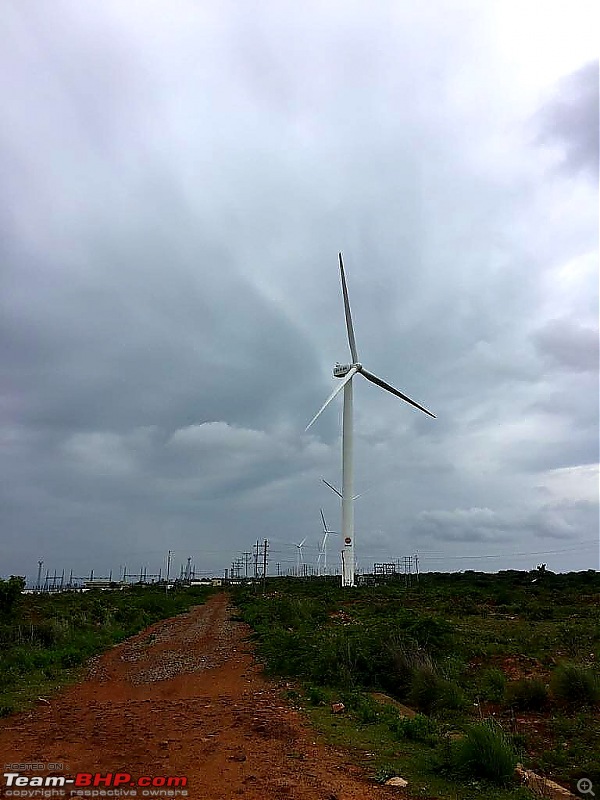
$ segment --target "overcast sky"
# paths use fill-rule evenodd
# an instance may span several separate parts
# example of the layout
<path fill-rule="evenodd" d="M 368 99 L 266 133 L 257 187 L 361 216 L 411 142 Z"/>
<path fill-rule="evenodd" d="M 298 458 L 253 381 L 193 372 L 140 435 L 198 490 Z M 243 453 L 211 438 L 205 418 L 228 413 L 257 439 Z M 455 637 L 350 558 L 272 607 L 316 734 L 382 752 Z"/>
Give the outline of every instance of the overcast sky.
<path fill-rule="evenodd" d="M 344 254 L 359 354 L 364 366 L 435 412 L 435 421 L 358 377 L 355 382 L 356 493 L 368 490 L 356 503 L 356 547 L 360 568 L 418 552 L 422 570 L 530 568 L 543 561 L 553 570 L 598 568 L 598 76 L 596 3 L 451 0 L 415 2 L 266 2 L 7 0 L 0 5 L 0 249 L 0 476 L 1 574 L 36 575 L 38 558 L 52 572 L 157 571 L 171 548 L 175 572 L 190 556 L 199 571 L 220 573 L 258 538 L 271 540 L 271 570 L 294 567 L 297 542 L 306 537 L 304 560 L 315 563 L 322 506 L 331 528 L 339 530 L 340 504 L 320 479 L 340 484 L 341 395 L 306 434 L 303 429 L 334 386 L 332 364 L 349 360 L 337 263 L 338 249 Z M 335 539 L 330 537 L 328 561 L 337 566 Z"/>

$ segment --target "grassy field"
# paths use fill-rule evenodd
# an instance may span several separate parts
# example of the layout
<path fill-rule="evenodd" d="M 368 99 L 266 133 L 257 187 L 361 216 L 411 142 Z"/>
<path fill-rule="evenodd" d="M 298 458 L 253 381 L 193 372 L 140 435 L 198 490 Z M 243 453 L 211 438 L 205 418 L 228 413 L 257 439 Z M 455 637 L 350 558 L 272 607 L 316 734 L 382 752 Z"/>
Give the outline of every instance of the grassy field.
<path fill-rule="evenodd" d="M 0 580 L 0 717 L 25 707 L 35 698 L 51 693 L 80 674 L 81 666 L 89 657 L 138 632 L 157 620 L 173 616 L 186 610 L 192 605 L 202 603 L 213 590 L 208 587 L 170 591 L 167 597 L 164 588 L 131 588 L 121 591 L 91 591 L 86 593 L 68 592 L 52 594 L 20 594 L 20 587 L 14 582 Z"/>
<path fill-rule="evenodd" d="M 251 588 L 240 589 L 235 596 L 244 618 L 255 630 L 259 654 L 271 674 L 293 678 L 292 700 L 307 710 L 315 725 L 329 740 L 355 749 L 362 763 L 367 759 L 377 780 L 398 774 L 408 780 L 414 797 L 513 798 L 530 796 L 512 777 L 516 761 L 574 790 L 579 777 L 588 777 L 600 788 L 600 674 L 600 575 L 594 571 L 565 575 L 513 572 L 498 573 L 425 574 L 409 588 L 401 584 L 343 590 L 329 579 L 269 581 L 264 596 Z M 340 701 L 345 704 L 345 712 L 333 715 L 330 704 Z"/>

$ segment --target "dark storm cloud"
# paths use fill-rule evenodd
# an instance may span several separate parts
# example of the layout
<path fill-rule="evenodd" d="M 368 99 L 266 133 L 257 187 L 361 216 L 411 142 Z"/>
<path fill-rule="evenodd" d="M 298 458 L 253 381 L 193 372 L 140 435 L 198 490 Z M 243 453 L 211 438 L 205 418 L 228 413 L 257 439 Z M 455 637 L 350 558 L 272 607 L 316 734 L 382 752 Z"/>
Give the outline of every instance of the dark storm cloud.
<path fill-rule="evenodd" d="M 1 339 L 2 356 L 0 518 L 11 556 L 4 571 L 67 555 L 78 568 L 160 559 L 168 548 L 218 571 L 259 536 L 272 537 L 274 560 L 295 562 L 294 542 L 307 536 L 307 554 L 320 536 L 319 505 L 336 521 L 340 502 L 321 484 L 321 475 L 338 484 L 340 404 L 332 404 L 306 435 L 303 428 L 332 389 L 331 366 L 348 358 L 336 261 L 337 249 L 344 250 L 359 352 L 365 366 L 437 413 L 434 421 L 362 380 L 356 382 L 356 489 L 358 546 L 366 566 L 373 553 L 401 555 L 424 538 L 451 558 L 466 549 L 511 547 L 516 534 L 542 550 L 544 540 L 588 538 L 593 497 L 574 505 L 598 440 L 592 333 L 596 321 L 595 228 L 588 181 L 570 180 L 568 197 L 526 141 L 526 124 L 539 95 L 507 83 L 486 12 L 444 2 L 439 18 L 414 6 L 309 5 L 308 9 L 267 3 L 251 11 L 233 3 L 105 4 L 93 6 L 63 0 L 47 11 L 32 2 L 6 3 L 0 12 L 5 36 L 0 57 L 9 77 L 0 88 L 5 123 L 0 133 Z M 590 148 L 564 120 L 584 119 L 575 112 L 551 117 L 573 170 Z M 585 74 L 561 100 L 583 108 Z"/>
<path fill-rule="evenodd" d="M 599 61 L 592 61 L 562 80 L 555 97 L 541 112 L 542 132 L 540 141 L 557 143 L 563 151 L 564 167 L 574 173 L 581 171 L 587 172 L 596 181 L 598 177 L 599 163 Z"/>

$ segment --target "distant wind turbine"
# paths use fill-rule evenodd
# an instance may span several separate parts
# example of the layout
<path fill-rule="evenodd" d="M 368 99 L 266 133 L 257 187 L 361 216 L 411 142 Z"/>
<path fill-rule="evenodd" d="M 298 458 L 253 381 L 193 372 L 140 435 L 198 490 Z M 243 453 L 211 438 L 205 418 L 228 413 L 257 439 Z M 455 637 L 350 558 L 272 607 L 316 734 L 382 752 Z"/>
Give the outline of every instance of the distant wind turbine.
<path fill-rule="evenodd" d="M 342 435 L 342 534 L 343 538 L 342 563 L 342 586 L 351 587 L 355 585 L 354 577 L 355 569 L 354 547 L 353 468 L 353 403 L 352 380 L 356 374 L 360 374 L 371 382 L 400 398 L 405 402 L 434 418 L 435 415 L 381 379 L 364 369 L 358 358 L 344 269 L 341 252 L 339 255 L 339 263 L 347 333 L 352 362 L 348 364 L 336 364 L 333 371 L 334 377 L 342 379 L 341 383 L 331 394 L 304 430 L 309 429 L 322 412 L 342 389 L 344 389 Z"/>
<path fill-rule="evenodd" d="M 321 544 L 317 561 L 319 565 L 319 574 L 327 574 L 327 539 L 330 534 L 338 535 L 338 533 L 327 528 L 327 526 L 324 514 L 323 509 L 320 509 L 320 513 L 323 526 L 324 535 Z M 322 564 L 320 563 L 322 558 Z"/>
<path fill-rule="evenodd" d="M 306 536 L 302 541 L 298 543 L 294 543 L 297 550 L 297 575 L 300 576 L 301 572 L 301 567 L 303 563 L 303 557 L 302 548 L 306 540 Z"/>

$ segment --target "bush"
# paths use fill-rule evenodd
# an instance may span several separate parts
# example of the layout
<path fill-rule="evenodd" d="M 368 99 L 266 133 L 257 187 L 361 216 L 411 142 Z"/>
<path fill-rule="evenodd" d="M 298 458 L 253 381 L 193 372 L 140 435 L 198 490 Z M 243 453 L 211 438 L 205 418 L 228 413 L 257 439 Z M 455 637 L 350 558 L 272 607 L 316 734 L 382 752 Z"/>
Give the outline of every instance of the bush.
<path fill-rule="evenodd" d="M 416 645 L 410 646 L 404 643 L 396 643 L 389 647 L 393 666 L 393 675 L 390 688 L 401 698 L 406 699 L 416 672 L 421 671 L 434 673 L 436 669 L 435 663 L 429 654 Z"/>
<path fill-rule="evenodd" d="M 548 690 L 544 682 L 539 679 L 523 679 L 509 684 L 507 691 L 507 700 L 509 705 L 513 708 L 520 711 L 542 711 L 549 705 L 549 695 Z"/>
<path fill-rule="evenodd" d="M 365 725 L 373 724 L 378 721 L 379 708 L 374 703 L 370 702 L 365 702 L 357 708 L 356 712 L 360 722 Z"/>
<path fill-rule="evenodd" d="M 7 580 L 0 580 L 0 613 L 7 615 L 11 614 L 17 602 L 20 598 L 25 585 L 25 579 L 17 576 L 12 576 Z"/>
<path fill-rule="evenodd" d="M 327 699 L 325 691 L 320 687 L 314 686 L 310 686 L 306 691 L 307 698 L 310 703 L 315 706 L 321 705 L 325 704 Z"/>
<path fill-rule="evenodd" d="M 508 783 L 513 777 L 517 761 L 517 756 L 509 739 L 499 725 L 494 720 L 487 720 L 470 728 L 463 739 L 456 743 L 451 756 L 451 761 L 453 769 L 462 774 L 477 778 L 482 778 L 500 785 Z"/>
<path fill-rule="evenodd" d="M 493 702 L 502 702 L 504 698 L 506 689 L 506 678 L 502 670 L 495 668 L 490 668 L 481 673 L 479 688 L 482 699 Z"/>
<path fill-rule="evenodd" d="M 404 717 L 399 717 L 389 725 L 391 731 L 400 738 L 427 743 L 432 745 L 436 743 L 438 739 L 438 734 L 437 727 L 433 720 L 426 716 L 418 713 L 414 718 Z"/>
<path fill-rule="evenodd" d="M 408 701 L 426 715 L 446 709 L 460 709 L 464 704 L 464 698 L 460 687 L 455 683 L 442 678 L 429 668 L 418 668 L 413 675 L 408 696 Z"/>
<path fill-rule="evenodd" d="M 600 680 L 598 674 L 590 668 L 575 664 L 562 664 L 555 669 L 551 678 L 551 691 L 553 696 L 557 701 L 573 707 L 593 706 L 600 703 Z"/>

